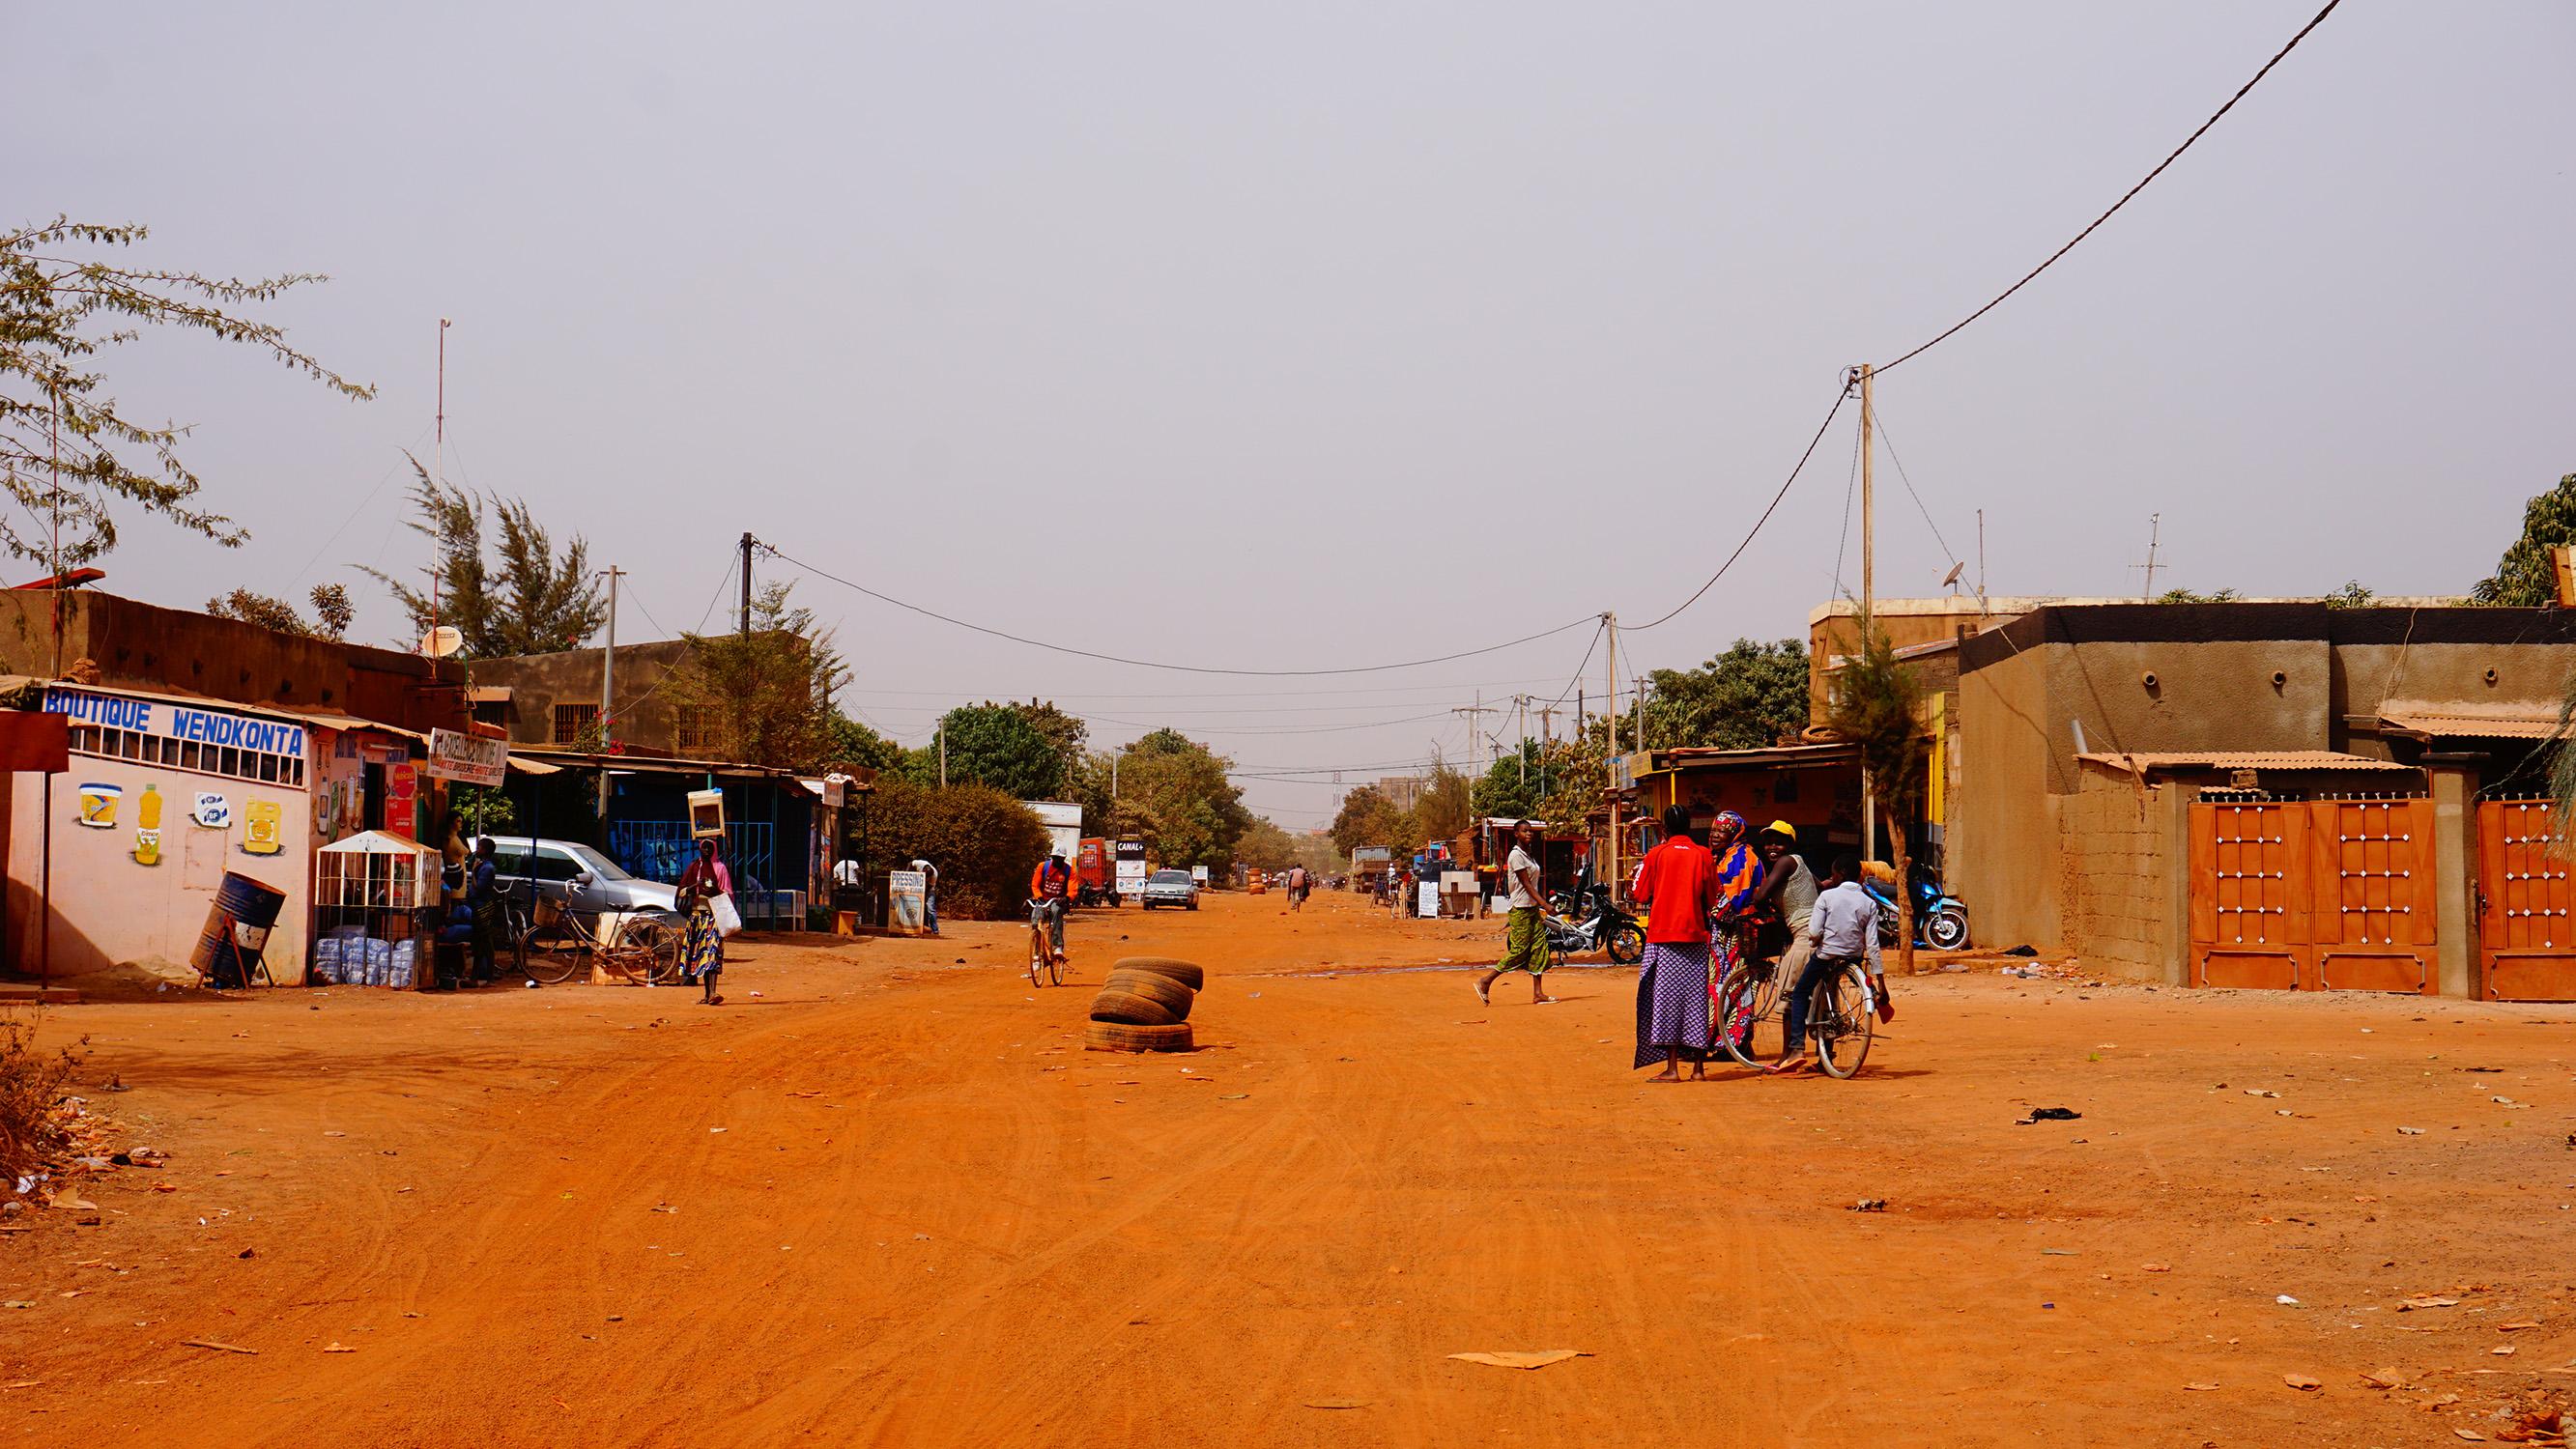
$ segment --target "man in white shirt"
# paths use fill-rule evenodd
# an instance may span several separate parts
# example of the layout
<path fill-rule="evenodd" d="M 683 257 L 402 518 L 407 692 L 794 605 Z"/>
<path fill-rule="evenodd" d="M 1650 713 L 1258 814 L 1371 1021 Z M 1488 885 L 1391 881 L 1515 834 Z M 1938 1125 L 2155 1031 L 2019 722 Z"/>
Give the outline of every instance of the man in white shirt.
<path fill-rule="evenodd" d="M 1808 1036 L 1808 1020 L 1817 991 L 1835 974 L 1854 962 L 1864 962 L 1881 1020 L 1892 1020 L 1895 1011 L 1883 975 L 1878 928 L 1879 905 L 1860 882 L 1860 861 L 1847 853 L 1837 858 L 1824 890 L 1817 895 L 1804 936 L 1813 954 L 1791 984 L 1787 1005 L 1787 1032 L 1792 1053 L 1776 1070 L 1796 1073 L 1812 1066 L 1812 1045 Z"/>
<path fill-rule="evenodd" d="M 940 932 L 936 910 L 936 901 L 938 885 L 938 870 L 926 859 L 916 858 L 910 862 L 911 869 L 922 873 L 925 879 L 924 902 L 924 924 L 927 935 L 938 936 Z"/>
<path fill-rule="evenodd" d="M 1505 863 L 1505 879 L 1509 889 L 1506 950 L 1500 962 L 1475 984 L 1480 1000 L 1490 1004 L 1489 989 L 1502 974 L 1523 969 L 1532 976 L 1533 1004 L 1552 1004 L 1555 999 L 1544 991 L 1544 976 L 1551 962 L 1541 906 L 1544 898 L 1539 869 L 1532 853 L 1539 843 L 1537 827 L 1524 823 L 1517 830 L 1517 841 Z"/>

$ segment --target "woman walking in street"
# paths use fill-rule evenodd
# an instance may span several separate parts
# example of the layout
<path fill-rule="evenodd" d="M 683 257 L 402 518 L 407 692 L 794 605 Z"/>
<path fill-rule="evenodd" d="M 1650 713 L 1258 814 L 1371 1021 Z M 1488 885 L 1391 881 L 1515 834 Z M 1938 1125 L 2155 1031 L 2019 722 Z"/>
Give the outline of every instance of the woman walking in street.
<path fill-rule="evenodd" d="M 1702 1080 L 1711 1042 L 1710 977 L 1710 917 L 1716 902 L 1717 880 L 1712 856 L 1690 836 L 1688 808 L 1675 804 L 1663 811 L 1664 840 L 1646 854 L 1633 895 L 1636 903 L 1648 907 L 1647 941 L 1638 990 L 1635 1068 L 1662 1061 L 1663 1069 L 1651 1082 L 1682 1081 L 1677 1067 L 1685 1059 L 1693 1065 L 1691 1080 Z"/>
<path fill-rule="evenodd" d="M 716 986 L 723 969 L 724 936 L 716 919 L 716 900 L 721 897 L 730 908 L 733 888 L 729 869 L 719 857 L 717 841 L 711 837 L 698 840 L 698 855 L 686 869 L 677 886 L 678 904 L 686 919 L 681 962 L 686 979 L 703 985 L 702 1004 L 722 1005 Z"/>

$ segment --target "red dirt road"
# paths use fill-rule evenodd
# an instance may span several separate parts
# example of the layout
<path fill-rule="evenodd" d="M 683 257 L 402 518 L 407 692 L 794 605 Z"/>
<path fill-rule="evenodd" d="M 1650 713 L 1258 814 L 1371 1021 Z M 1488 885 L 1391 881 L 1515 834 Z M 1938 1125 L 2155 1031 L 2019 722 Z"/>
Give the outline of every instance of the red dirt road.
<path fill-rule="evenodd" d="M 1551 1007 L 1507 981 L 1485 1009 L 1457 972 L 1312 972 L 1491 956 L 1495 925 L 1395 924 L 1349 899 L 1222 896 L 1199 914 L 1082 913 L 1071 939 L 1086 984 L 1116 955 L 1161 950 L 1207 964 L 1196 1054 L 1129 1058 L 1078 1049 L 1088 987 L 1034 992 L 1016 973 L 1018 930 L 960 925 L 947 941 L 745 947 L 719 1010 L 682 991 L 584 987 L 441 998 L 348 991 L 59 1010 L 47 1032 L 92 1035 L 92 1101 L 174 1161 L 94 1182 L 102 1227 L 43 1212 L 0 1245 L 0 1310 L 0 1412 L 31 1442 L 324 1445 L 1969 1444 L 2401 1445 L 2498 1434 L 2505 1401 L 2576 1386 L 2576 1081 L 2568 1008 L 2206 994 L 1951 975 L 1899 983 L 1902 1015 L 1861 1079 L 1650 1085 L 1630 1071 L 1634 973 L 1564 971 Z M 1591 1355 L 1527 1373 L 1449 1360 L 1461 1350 L 1558 1348 Z M 2082 1121 L 2014 1125 L 2032 1105 L 2067 1105 Z"/>

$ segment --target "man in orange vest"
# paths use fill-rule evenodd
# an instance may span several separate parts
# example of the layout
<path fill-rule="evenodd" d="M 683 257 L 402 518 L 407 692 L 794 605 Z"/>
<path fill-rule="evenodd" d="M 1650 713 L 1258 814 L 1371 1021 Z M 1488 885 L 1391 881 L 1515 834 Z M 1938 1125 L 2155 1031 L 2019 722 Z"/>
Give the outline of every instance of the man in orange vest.
<path fill-rule="evenodd" d="M 1064 960 L 1064 920 L 1069 894 L 1073 888 L 1074 872 L 1059 849 L 1039 863 L 1031 878 L 1030 895 L 1047 919 L 1051 948 L 1057 961 Z"/>

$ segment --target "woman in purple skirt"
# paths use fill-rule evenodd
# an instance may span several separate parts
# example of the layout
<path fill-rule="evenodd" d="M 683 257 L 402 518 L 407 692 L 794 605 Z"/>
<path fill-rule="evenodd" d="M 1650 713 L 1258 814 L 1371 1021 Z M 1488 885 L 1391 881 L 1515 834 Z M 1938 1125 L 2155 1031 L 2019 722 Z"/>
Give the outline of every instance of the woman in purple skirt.
<path fill-rule="evenodd" d="M 1648 908 L 1647 943 L 1638 990 L 1635 1068 L 1662 1061 L 1663 1069 L 1652 1082 L 1682 1081 L 1679 1066 L 1684 1059 L 1693 1064 L 1691 1079 L 1702 1079 L 1711 1041 L 1710 916 L 1716 904 L 1717 884 L 1713 858 L 1690 834 L 1688 808 L 1673 804 L 1662 814 L 1665 839 L 1645 856 L 1633 894 L 1637 903 Z"/>

